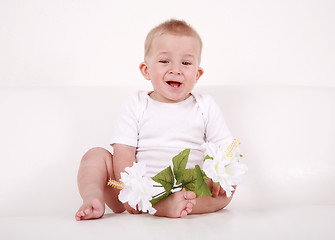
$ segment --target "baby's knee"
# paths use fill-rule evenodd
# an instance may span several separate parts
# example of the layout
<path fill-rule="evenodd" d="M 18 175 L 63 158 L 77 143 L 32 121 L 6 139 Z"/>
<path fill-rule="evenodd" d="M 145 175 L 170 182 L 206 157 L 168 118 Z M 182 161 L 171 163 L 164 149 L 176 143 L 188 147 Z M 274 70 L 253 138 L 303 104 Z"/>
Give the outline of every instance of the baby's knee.
<path fill-rule="evenodd" d="M 85 161 L 91 159 L 112 159 L 113 156 L 112 155 L 107 149 L 100 147 L 94 147 L 87 151 L 82 158 L 82 161 Z"/>
<path fill-rule="evenodd" d="M 92 154 L 90 153 L 97 154 L 105 154 L 110 152 L 106 149 L 101 147 L 94 147 L 92 148 L 89 150 L 88 150 L 86 154 Z"/>

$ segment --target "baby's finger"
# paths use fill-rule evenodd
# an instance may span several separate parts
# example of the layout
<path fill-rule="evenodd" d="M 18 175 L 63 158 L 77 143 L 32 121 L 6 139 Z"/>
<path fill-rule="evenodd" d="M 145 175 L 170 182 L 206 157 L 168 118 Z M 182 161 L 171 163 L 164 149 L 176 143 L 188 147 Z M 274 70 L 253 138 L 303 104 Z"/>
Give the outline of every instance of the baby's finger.
<path fill-rule="evenodd" d="M 217 197 L 219 194 L 221 187 L 215 184 L 213 184 L 212 193 L 212 197 Z"/>
<path fill-rule="evenodd" d="M 131 212 L 133 214 L 140 214 L 143 212 L 136 210 L 138 209 L 133 209 L 132 207 Z"/>
<path fill-rule="evenodd" d="M 124 206 L 128 213 L 129 212 L 131 214 L 136 214 L 140 213 L 140 212 L 134 209 L 127 203 L 125 203 Z"/>
<path fill-rule="evenodd" d="M 226 194 L 225 193 L 225 191 L 221 186 L 219 194 L 222 195 Z"/>
<path fill-rule="evenodd" d="M 141 214 L 142 212 L 143 211 L 139 211 L 138 205 L 136 205 L 136 209 L 134 209 L 134 214 Z"/>
<path fill-rule="evenodd" d="M 213 183 L 212 179 L 208 178 L 206 181 L 207 186 L 210 188 L 212 188 Z"/>

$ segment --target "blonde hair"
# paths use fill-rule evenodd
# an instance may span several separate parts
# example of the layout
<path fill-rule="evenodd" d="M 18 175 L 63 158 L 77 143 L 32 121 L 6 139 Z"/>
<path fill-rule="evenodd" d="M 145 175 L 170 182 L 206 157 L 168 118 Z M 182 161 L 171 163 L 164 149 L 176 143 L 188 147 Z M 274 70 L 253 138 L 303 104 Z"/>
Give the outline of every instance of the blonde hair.
<path fill-rule="evenodd" d="M 166 33 L 181 36 L 187 36 L 194 37 L 199 41 L 200 45 L 200 53 L 199 60 L 200 62 L 202 47 L 202 41 L 199 35 L 189 24 L 182 20 L 171 19 L 162 23 L 151 30 L 148 34 L 145 41 L 144 50 L 144 57 L 146 58 L 148 55 L 150 51 L 151 45 L 154 38 L 161 35 Z"/>

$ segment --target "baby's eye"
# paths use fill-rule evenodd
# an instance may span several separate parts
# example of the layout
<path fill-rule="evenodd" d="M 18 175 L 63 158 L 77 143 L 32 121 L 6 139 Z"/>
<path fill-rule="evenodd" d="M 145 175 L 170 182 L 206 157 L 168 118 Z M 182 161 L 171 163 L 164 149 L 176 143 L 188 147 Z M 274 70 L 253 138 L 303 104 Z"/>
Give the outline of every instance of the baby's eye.
<path fill-rule="evenodd" d="M 168 60 L 161 60 L 158 62 L 163 63 L 168 63 Z"/>
<path fill-rule="evenodd" d="M 185 65 L 191 65 L 191 62 L 187 61 L 183 61 L 182 64 Z"/>

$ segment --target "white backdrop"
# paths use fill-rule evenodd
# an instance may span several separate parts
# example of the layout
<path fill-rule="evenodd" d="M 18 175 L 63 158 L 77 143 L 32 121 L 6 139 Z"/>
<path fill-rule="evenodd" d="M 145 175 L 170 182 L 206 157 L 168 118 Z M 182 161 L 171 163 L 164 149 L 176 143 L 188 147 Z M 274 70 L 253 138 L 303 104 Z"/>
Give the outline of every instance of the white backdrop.
<path fill-rule="evenodd" d="M 117 85 L 128 86 L 150 86 L 140 75 L 137 64 L 143 60 L 143 45 L 146 34 L 154 26 L 170 18 L 185 19 L 202 35 L 204 45 L 202 66 L 206 71 L 198 85 L 312 85 L 335 86 L 335 0 L 242 0 L 238 1 L 224 0 L 211 0 L 207 1 L 193 0 L 181 1 L 177 0 L 161 1 L 151 0 L 133 1 L 99 0 L 95 1 L 81 0 L 0 0 L 0 86 L 113 86 Z"/>
<path fill-rule="evenodd" d="M 335 107 L 335 1 L 330 0 L 140 0 L 0 0 L 0 227 L 0 239 L 61 239 L 65 234 L 84 239 L 110 236 L 112 226 L 116 237 L 121 239 L 125 227 L 132 225 L 131 237 L 140 237 L 151 231 L 153 239 L 171 235 L 171 227 L 179 237 L 215 239 L 223 233 L 229 239 L 245 239 L 252 236 L 258 239 L 335 239 L 333 226 L 335 195 L 334 135 Z M 81 156 L 91 147 L 108 145 L 116 113 L 122 101 L 131 90 L 151 86 L 139 73 L 138 65 L 143 59 L 143 45 L 146 34 L 152 27 L 170 18 L 184 19 L 197 29 L 204 41 L 202 66 L 206 71 L 198 85 L 203 91 L 213 94 L 224 111 L 228 125 L 241 142 L 249 169 L 246 182 L 239 187 L 238 192 L 228 209 L 211 215 L 172 222 L 166 219 L 148 218 L 144 215 L 129 219 L 127 214 L 104 218 L 96 222 L 76 223 L 73 216 L 81 203 L 76 184 L 76 176 Z M 221 228 L 212 228 L 220 223 Z M 184 231 L 191 226 L 193 231 Z"/>

